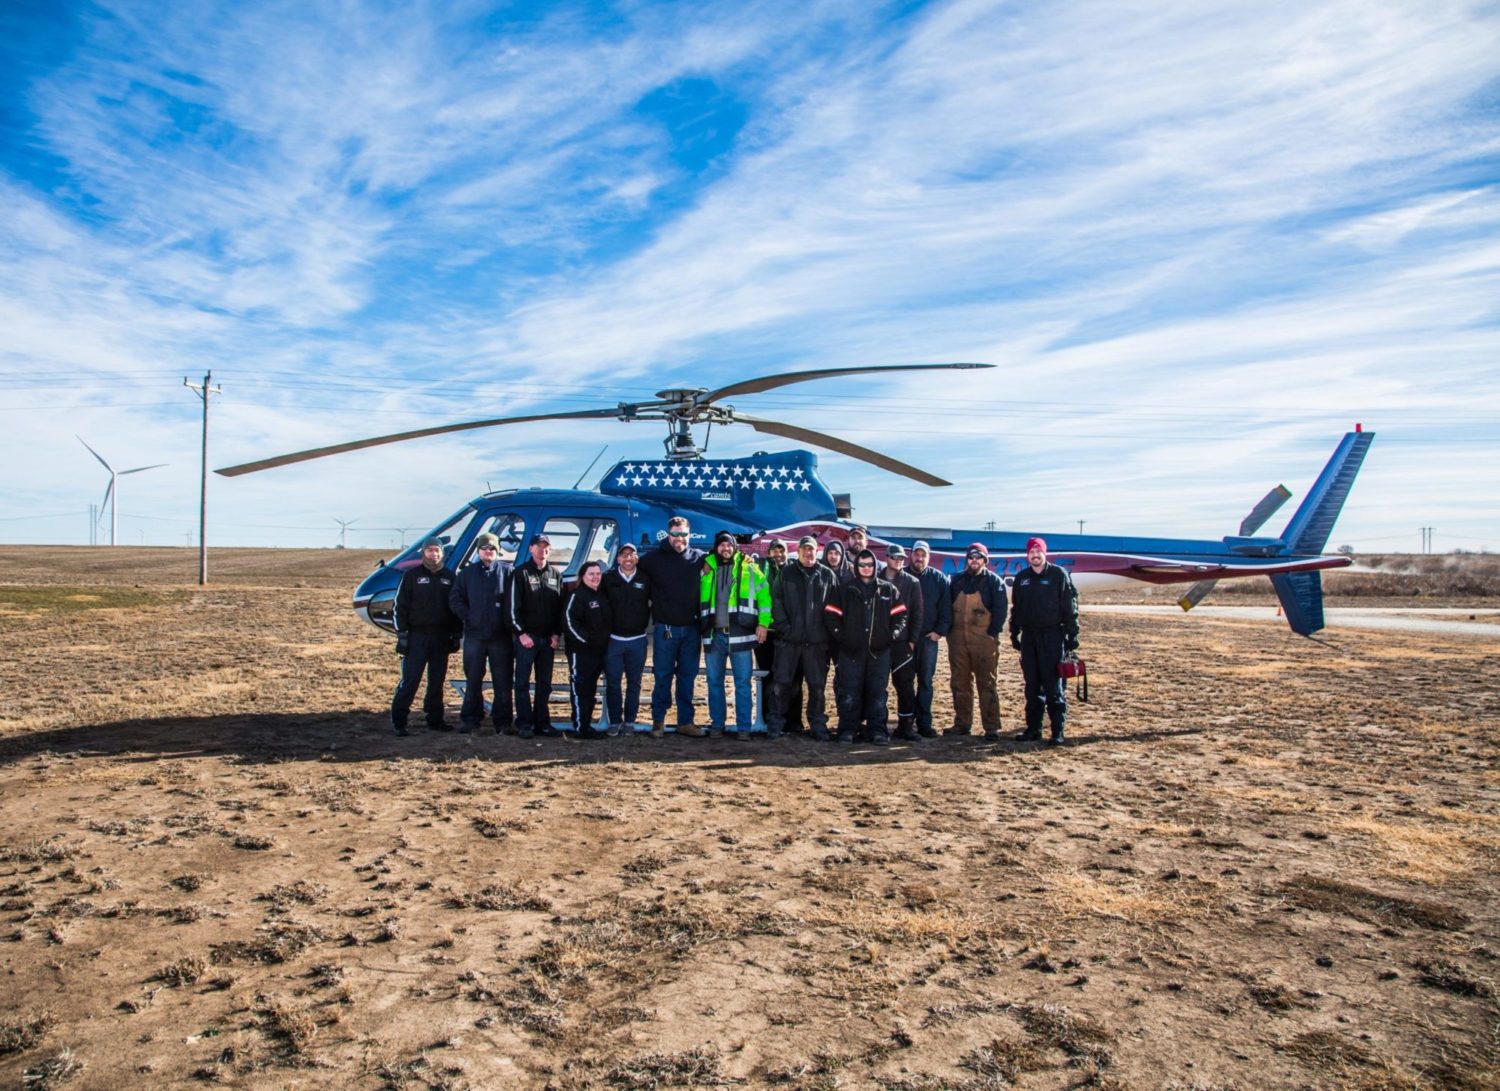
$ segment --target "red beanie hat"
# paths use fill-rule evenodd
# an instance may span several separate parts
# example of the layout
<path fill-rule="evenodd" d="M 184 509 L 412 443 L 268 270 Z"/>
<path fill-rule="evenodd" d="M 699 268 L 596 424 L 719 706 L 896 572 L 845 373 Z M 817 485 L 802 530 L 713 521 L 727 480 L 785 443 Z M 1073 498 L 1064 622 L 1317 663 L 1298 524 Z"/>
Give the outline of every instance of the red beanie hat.
<path fill-rule="evenodd" d="M 1045 539 L 1039 536 L 1034 536 L 1029 538 L 1026 544 L 1026 550 L 1028 553 L 1034 548 L 1040 548 L 1045 554 L 1048 549 Z"/>

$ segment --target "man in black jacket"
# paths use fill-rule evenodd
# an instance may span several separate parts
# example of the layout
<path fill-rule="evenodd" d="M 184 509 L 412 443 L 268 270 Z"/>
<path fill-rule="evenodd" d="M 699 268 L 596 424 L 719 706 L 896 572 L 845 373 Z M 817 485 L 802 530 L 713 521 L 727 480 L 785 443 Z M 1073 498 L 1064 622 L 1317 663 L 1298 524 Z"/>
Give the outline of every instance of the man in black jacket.
<path fill-rule="evenodd" d="M 1026 730 L 1016 737 L 1021 741 L 1040 741 L 1043 707 L 1048 713 L 1051 744 L 1063 746 L 1067 706 L 1065 684 L 1058 674 L 1058 665 L 1065 653 L 1077 650 L 1079 633 L 1077 593 L 1067 573 L 1047 560 L 1046 540 L 1036 536 L 1027 541 L 1027 565 L 1014 579 L 1009 631 L 1012 645 L 1020 654 L 1025 690 Z"/>
<path fill-rule="evenodd" d="M 876 560 L 867 548 L 855 556 L 856 580 L 842 586 L 825 609 L 825 621 L 832 641 L 839 651 L 835 686 L 839 716 L 837 742 L 855 743 L 863 728 L 868 731 L 869 741 L 878 746 L 888 745 L 888 692 L 892 647 L 904 641 L 908 624 L 907 609 L 894 585 L 876 577 Z"/>
<path fill-rule="evenodd" d="M 530 558 L 514 570 L 511 582 L 510 619 L 515 638 L 515 706 L 517 733 L 521 738 L 530 738 L 538 732 L 548 737 L 561 734 L 551 723 L 549 705 L 555 654 L 562 628 L 562 575 L 559 569 L 548 564 L 551 543 L 545 534 L 534 534 L 529 542 Z M 535 673 L 535 701 L 530 684 Z"/>
<path fill-rule="evenodd" d="M 774 538 L 767 546 L 766 561 L 761 565 L 773 604 L 777 588 L 788 565 L 787 542 Z M 759 644 L 754 648 L 756 669 L 765 672 L 766 693 L 770 694 L 774 679 L 775 648 L 780 642 L 780 632 L 775 628 L 773 615 L 773 624 L 764 643 Z M 780 731 L 799 734 L 803 731 L 803 706 L 800 673 L 793 684 L 785 722 Z M 766 713 L 768 726 L 770 711 L 768 707 Z M 767 703 L 774 704 L 774 696 Z"/>
<path fill-rule="evenodd" d="M 498 557 L 498 538 L 492 533 L 481 533 L 476 540 L 476 558 L 459 572 L 450 593 L 450 608 L 464 625 L 462 655 L 466 685 L 460 716 L 460 733 L 467 734 L 480 728 L 484 712 L 482 688 L 487 666 L 492 684 L 491 718 L 496 735 L 513 730 L 513 696 L 514 652 L 505 598 L 512 566 Z"/>
<path fill-rule="evenodd" d="M 974 699 L 977 691 L 981 719 L 987 739 L 999 739 L 1000 719 L 997 676 L 999 637 L 1006 619 L 1006 596 L 1004 584 L 988 566 L 989 554 L 984 543 L 974 543 L 968 548 L 965 570 L 954 577 L 950 584 L 953 624 L 949 636 L 949 656 L 955 724 L 946 734 L 964 736 L 972 733 Z"/>
<path fill-rule="evenodd" d="M 444 731 L 453 730 L 443 717 L 443 689 L 446 678 L 448 657 L 454 649 L 461 624 L 450 608 L 449 599 L 456 575 L 443 564 L 444 545 L 440 539 L 430 538 L 423 542 L 421 550 L 422 563 L 404 572 L 396 595 L 394 618 L 397 631 L 397 651 L 403 656 L 401 678 L 393 698 L 391 709 L 392 730 L 396 736 L 407 736 L 410 710 L 417 689 L 425 672 L 426 688 L 423 707 L 427 725 L 431 730 Z"/>
<path fill-rule="evenodd" d="M 691 546 L 690 521 L 681 515 L 670 518 L 666 535 L 657 549 L 649 550 L 640 562 L 650 590 L 653 617 L 652 652 L 654 683 L 652 698 L 653 738 L 664 735 L 666 715 L 672 703 L 674 678 L 679 734 L 700 738 L 704 731 L 694 723 L 693 687 L 699 670 L 701 636 L 699 620 L 701 586 L 700 577 L 706 553 Z"/>
<path fill-rule="evenodd" d="M 817 560 L 817 540 L 805 535 L 799 542 L 796 560 L 785 567 L 772 595 L 772 628 L 778 635 L 771 690 L 771 702 L 766 714 L 769 735 L 775 737 L 785 731 L 792 715 L 794 697 L 799 698 L 802 681 L 807 682 L 806 722 L 814 740 L 829 741 L 825 696 L 828 661 L 825 609 L 834 596 L 838 585 L 834 571 Z"/>
<path fill-rule="evenodd" d="M 647 653 L 647 629 L 651 620 L 650 591 L 645 577 L 638 569 L 638 551 L 631 542 L 623 542 L 617 551 L 616 566 L 603 576 L 601 589 L 611 608 L 612 625 L 604 669 L 606 707 L 609 717 L 611 732 L 616 733 L 623 728 L 634 732 L 639 711 L 641 685 Z M 621 693 L 622 680 L 624 684 L 623 701 Z"/>
<path fill-rule="evenodd" d="M 905 637 L 893 645 L 892 655 L 891 682 L 897 698 L 898 723 L 895 738 L 918 743 L 922 737 L 916 731 L 916 698 L 917 666 L 916 653 L 925 636 L 920 627 L 924 612 L 924 598 L 921 584 L 915 576 L 905 571 L 906 555 L 902 546 L 893 544 L 886 549 L 887 565 L 880 576 L 895 587 L 907 609 L 907 631 Z"/>

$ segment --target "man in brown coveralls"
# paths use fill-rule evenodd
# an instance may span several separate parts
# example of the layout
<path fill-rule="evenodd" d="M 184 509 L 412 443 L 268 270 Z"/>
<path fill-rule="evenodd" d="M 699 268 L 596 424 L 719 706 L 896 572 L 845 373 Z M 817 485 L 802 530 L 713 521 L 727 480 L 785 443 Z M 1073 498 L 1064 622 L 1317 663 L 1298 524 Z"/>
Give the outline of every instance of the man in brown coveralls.
<path fill-rule="evenodd" d="M 997 676 L 999 637 L 1005 623 L 1007 604 L 1005 586 L 999 577 L 988 568 L 988 549 L 981 543 L 974 543 L 967 551 L 965 570 L 954 577 L 950 585 L 953 619 L 948 641 L 952 696 L 955 716 L 954 726 L 944 733 L 953 737 L 972 734 L 974 697 L 977 690 L 981 721 L 987 738 L 999 739 L 1000 719 Z"/>

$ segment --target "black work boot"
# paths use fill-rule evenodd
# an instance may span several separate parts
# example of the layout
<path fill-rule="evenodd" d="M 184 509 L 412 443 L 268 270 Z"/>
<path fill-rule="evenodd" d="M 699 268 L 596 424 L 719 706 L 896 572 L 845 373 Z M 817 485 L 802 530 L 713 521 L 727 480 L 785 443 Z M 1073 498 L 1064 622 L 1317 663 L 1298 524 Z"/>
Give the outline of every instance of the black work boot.
<path fill-rule="evenodd" d="M 1063 726 L 1057 725 L 1052 728 L 1048 741 L 1051 746 L 1063 746 L 1067 745 Z"/>
<path fill-rule="evenodd" d="M 1036 727 L 1029 727 L 1024 731 L 1014 737 L 1016 742 L 1036 742 L 1042 739 L 1040 725 Z"/>

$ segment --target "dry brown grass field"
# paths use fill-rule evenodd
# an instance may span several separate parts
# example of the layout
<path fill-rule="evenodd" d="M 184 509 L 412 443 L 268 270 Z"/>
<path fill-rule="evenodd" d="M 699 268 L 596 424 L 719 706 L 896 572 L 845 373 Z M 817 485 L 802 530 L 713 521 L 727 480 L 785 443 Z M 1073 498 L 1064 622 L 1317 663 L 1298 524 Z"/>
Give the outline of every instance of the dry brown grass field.
<path fill-rule="evenodd" d="M 642 1089 L 704 1087 L 987 1091 L 1002 1088 L 1500 1088 L 1500 764 L 1500 645 L 1437 635 L 1346 630 L 1312 643 L 1275 626 L 1197 617 L 1084 616 L 1094 700 L 1075 709 L 1066 750 L 950 738 L 886 749 L 643 737 L 600 742 L 388 733 L 386 708 L 397 670 L 390 639 L 355 619 L 347 596 L 376 555 L 353 551 L 214 551 L 211 587 L 198 589 L 193 550 L 0 548 L 5 697 L 0 725 L 0 1085 L 33 1088 L 185 1087 Z M 1005 726 L 1017 727 L 1019 671 L 1002 661 Z"/>

